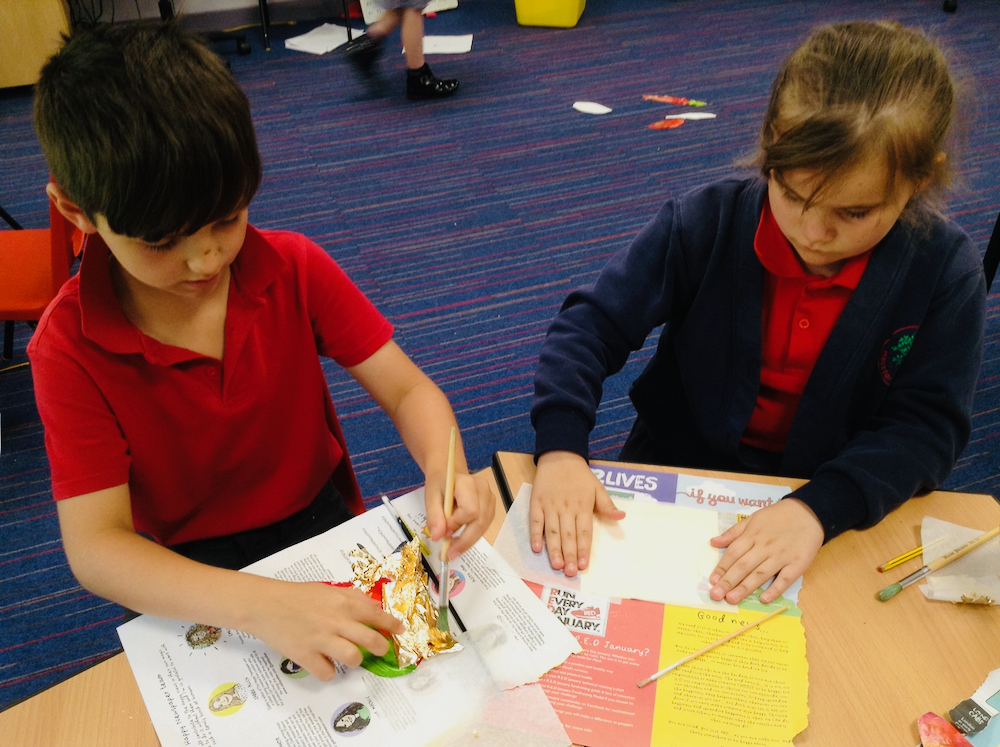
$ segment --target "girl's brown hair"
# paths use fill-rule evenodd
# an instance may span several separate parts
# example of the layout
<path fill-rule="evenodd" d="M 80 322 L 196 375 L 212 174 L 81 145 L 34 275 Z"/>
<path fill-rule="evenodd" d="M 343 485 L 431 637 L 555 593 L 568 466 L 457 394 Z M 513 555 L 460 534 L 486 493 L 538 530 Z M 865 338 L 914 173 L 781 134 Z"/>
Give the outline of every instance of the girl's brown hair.
<path fill-rule="evenodd" d="M 785 60 L 773 84 L 761 134 L 760 150 L 756 161 L 765 177 L 781 175 L 796 168 L 820 172 L 816 190 L 807 199 L 807 208 L 837 176 L 872 157 L 887 164 L 887 195 L 895 194 L 898 178 L 926 187 L 919 192 L 921 201 L 935 205 L 949 182 L 949 163 L 938 155 L 944 153 L 955 104 L 955 88 L 943 53 L 919 31 L 888 22 L 849 22 L 822 28 Z"/>

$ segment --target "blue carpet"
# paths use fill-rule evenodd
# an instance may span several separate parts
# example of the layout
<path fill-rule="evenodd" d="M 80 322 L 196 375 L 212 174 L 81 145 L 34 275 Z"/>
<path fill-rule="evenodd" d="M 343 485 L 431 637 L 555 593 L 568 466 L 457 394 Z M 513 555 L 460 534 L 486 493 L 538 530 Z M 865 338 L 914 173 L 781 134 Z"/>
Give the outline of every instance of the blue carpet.
<path fill-rule="evenodd" d="M 519 28 L 510 0 L 461 0 L 461 7 L 427 21 L 426 34 L 475 34 L 471 55 L 429 58 L 437 74 L 462 80 L 460 94 L 445 102 L 405 102 L 402 58 L 388 53 L 380 63 L 391 90 L 375 98 L 356 80 L 340 51 L 319 57 L 284 50 L 283 40 L 311 29 L 315 23 L 273 27 L 272 52 L 263 53 L 256 30 L 248 30 L 255 51 L 249 57 L 230 56 L 233 72 L 251 99 L 264 162 L 265 178 L 250 213 L 258 227 L 301 230 L 329 251 L 396 326 L 398 342 L 450 397 L 462 428 L 470 466 L 486 467 L 494 449 L 531 450 L 534 441 L 528 418 L 534 366 L 547 325 L 569 290 L 592 279 L 611 253 L 627 243 L 669 195 L 732 172 L 734 162 L 752 152 L 772 77 L 781 59 L 820 23 L 857 18 L 889 18 L 924 28 L 952 50 L 955 66 L 972 84 L 973 102 L 966 107 L 966 144 L 951 213 L 983 249 L 1000 207 L 997 122 L 1000 118 L 1000 30 L 996 3 L 960 0 L 958 14 L 944 14 L 938 1 L 785 0 L 764 4 L 731 0 L 591 0 L 576 29 Z M 81 590 L 67 569 L 50 494 L 42 430 L 35 407 L 28 370 L 0 375 L 0 709 L 117 651 L 121 609 Z M 371 502 L 380 490 L 398 495 L 420 484 L 422 478 L 386 417 L 344 372 L 331 363 L 326 370 L 364 493 Z M 27 227 L 46 226 L 46 168 L 31 127 L 29 89 L 0 90 L 0 203 Z M 995 442 L 1000 430 L 1000 358 L 997 295 L 990 297 L 987 351 L 978 394 L 973 439 L 946 487 L 995 494 L 1000 488 Z M 615 457 L 634 416 L 626 389 L 650 355 L 653 339 L 607 386 L 591 445 L 596 457 Z M 644 92 L 705 98 L 720 117 L 665 132 L 646 128 L 662 116 L 664 106 L 641 101 Z M 576 100 L 598 101 L 614 111 L 599 118 L 571 110 Z M 22 361 L 31 330 L 19 324 L 14 363 Z"/>

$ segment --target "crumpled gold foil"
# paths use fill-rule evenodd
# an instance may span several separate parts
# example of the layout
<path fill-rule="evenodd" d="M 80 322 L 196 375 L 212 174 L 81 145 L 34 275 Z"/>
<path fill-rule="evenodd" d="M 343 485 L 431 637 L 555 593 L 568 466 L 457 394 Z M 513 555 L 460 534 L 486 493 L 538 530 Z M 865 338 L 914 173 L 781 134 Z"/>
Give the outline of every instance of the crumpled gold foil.
<path fill-rule="evenodd" d="M 401 635 L 391 635 L 399 668 L 404 668 L 417 663 L 422 659 L 450 651 L 461 651 L 462 647 L 449 632 L 437 630 L 438 607 L 430 598 L 427 575 L 422 566 L 418 537 L 401 546 L 399 551 L 379 560 L 360 545 L 349 553 L 354 577 L 352 585 L 367 593 L 382 578 L 388 579 L 382 590 L 382 606 L 385 611 L 403 622 L 406 629 Z"/>

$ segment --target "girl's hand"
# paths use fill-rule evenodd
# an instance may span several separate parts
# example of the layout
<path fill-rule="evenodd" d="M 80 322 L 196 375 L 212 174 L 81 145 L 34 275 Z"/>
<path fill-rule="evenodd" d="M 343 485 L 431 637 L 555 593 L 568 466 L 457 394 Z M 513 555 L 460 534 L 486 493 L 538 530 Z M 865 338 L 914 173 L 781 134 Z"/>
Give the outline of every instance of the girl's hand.
<path fill-rule="evenodd" d="M 382 610 L 380 605 L 358 589 L 337 587 L 319 583 L 300 583 L 262 579 L 262 586 L 253 597 L 249 623 L 246 630 L 305 669 L 319 680 L 328 681 L 337 673 L 333 662 L 338 661 L 349 667 L 359 667 L 363 657 L 359 645 L 379 657 L 387 652 L 390 642 L 378 629 L 397 634 L 404 632 L 404 624 Z"/>
<path fill-rule="evenodd" d="M 732 604 L 738 603 L 772 577 L 777 577 L 760 598 L 762 603 L 769 604 L 784 592 L 808 567 L 823 544 L 824 531 L 817 517 L 807 505 L 794 498 L 784 498 L 771 506 L 757 511 L 711 541 L 712 546 L 727 549 L 709 579 L 711 584 L 710 597 L 717 601 L 724 600 Z"/>
<path fill-rule="evenodd" d="M 551 567 L 571 577 L 588 566 L 593 533 L 593 513 L 596 511 L 608 519 L 617 520 L 624 518 L 625 513 L 616 508 L 604 487 L 594 475 L 585 459 L 573 452 L 556 451 L 543 454 L 538 460 L 530 501 L 530 539 L 532 550 L 536 553 L 542 552 L 543 538 L 548 551 Z"/>
<path fill-rule="evenodd" d="M 446 523 L 443 508 L 445 483 L 443 474 L 437 477 L 430 477 L 425 486 L 425 503 L 428 530 L 433 541 L 437 541 L 446 536 L 451 537 L 463 526 L 461 533 L 452 543 L 448 553 L 450 561 L 455 559 L 475 543 L 492 523 L 496 507 L 496 500 L 485 478 L 464 473 L 455 473 L 454 509 L 451 517 Z"/>

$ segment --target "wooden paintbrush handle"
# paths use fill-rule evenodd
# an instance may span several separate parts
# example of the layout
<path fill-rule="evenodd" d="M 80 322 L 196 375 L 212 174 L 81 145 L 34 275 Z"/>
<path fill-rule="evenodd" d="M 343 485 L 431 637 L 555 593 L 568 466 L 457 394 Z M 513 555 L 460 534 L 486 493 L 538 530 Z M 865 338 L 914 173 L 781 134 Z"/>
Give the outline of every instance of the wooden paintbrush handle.
<path fill-rule="evenodd" d="M 457 442 L 457 429 L 453 426 L 450 431 L 444 500 L 444 514 L 447 521 L 452 515 L 454 507 L 455 469 Z M 446 537 L 442 543 L 440 557 L 442 561 L 446 558 L 451 542 L 450 538 Z"/>
<path fill-rule="evenodd" d="M 935 571 L 947 565 L 1000 535 L 1000 526 L 998 526 L 937 559 L 926 564 L 930 571 Z"/>

